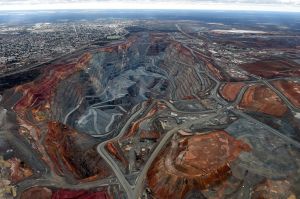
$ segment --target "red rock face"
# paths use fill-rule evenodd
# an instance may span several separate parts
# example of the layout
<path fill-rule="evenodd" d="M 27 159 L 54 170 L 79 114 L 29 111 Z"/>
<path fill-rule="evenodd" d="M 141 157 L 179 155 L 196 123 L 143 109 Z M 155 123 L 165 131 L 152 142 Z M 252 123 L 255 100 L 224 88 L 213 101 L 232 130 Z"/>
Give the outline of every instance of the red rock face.
<path fill-rule="evenodd" d="M 267 60 L 265 61 L 260 61 L 252 63 L 239 65 L 241 68 L 250 73 L 259 76 L 266 78 L 283 77 L 296 77 L 300 76 L 300 65 L 293 62 L 284 60 Z"/>
<path fill-rule="evenodd" d="M 102 191 L 96 192 L 91 192 L 84 190 L 79 190 L 77 191 L 73 190 L 69 190 L 61 189 L 55 192 L 54 192 L 51 199 L 110 199 L 110 198 L 107 193 Z"/>
<path fill-rule="evenodd" d="M 109 141 L 106 145 L 105 147 L 108 152 L 114 157 L 118 160 L 126 167 L 127 167 L 129 163 L 128 162 L 128 161 L 124 156 L 122 151 L 118 143 L 111 141 Z"/>
<path fill-rule="evenodd" d="M 283 116 L 287 111 L 287 107 L 286 106 L 283 102 L 272 90 L 267 87 L 263 85 L 251 85 L 246 91 L 239 105 L 239 108 L 246 109 L 250 111 L 260 112 L 263 113 L 279 117 Z"/>
<path fill-rule="evenodd" d="M 227 79 L 217 66 L 215 64 L 211 58 L 211 57 L 204 54 L 200 52 L 196 52 L 195 50 L 194 54 L 198 57 L 196 58 L 200 60 L 205 64 L 207 68 L 215 78 L 221 81 Z"/>
<path fill-rule="evenodd" d="M 140 140 L 153 140 L 155 141 L 159 139 L 161 135 L 160 136 L 160 132 L 156 131 L 157 130 L 147 131 L 144 130 L 140 132 Z"/>
<path fill-rule="evenodd" d="M 30 83 L 18 87 L 15 89 L 23 94 L 23 96 L 19 102 L 14 106 L 14 109 L 21 117 L 28 108 L 34 107 L 46 102 L 49 100 L 57 85 L 60 81 L 68 77 L 77 71 L 82 70 L 87 64 L 90 60 L 92 56 L 87 53 L 80 58 L 76 63 L 72 63 L 60 65 L 57 65 L 45 68 L 43 76 L 39 79 Z"/>
<path fill-rule="evenodd" d="M 150 42 L 153 43 L 158 43 L 166 41 L 166 38 L 167 40 L 169 35 L 167 33 L 153 32 L 151 33 L 150 34 Z"/>
<path fill-rule="evenodd" d="M 147 55 L 150 56 L 155 56 L 159 55 L 159 53 L 163 52 L 170 43 L 169 38 L 168 40 L 168 35 L 164 33 L 150 33 L 150 40 L 151 44 L 147 52 Z"/>
<path fill-rule="evenodd" d="M 97 191 L 79 190 L 75 190 L 61 189 L 54 191 L 51 190 L 47 188 L 41 187 L 35 187 L 27 190 L 22 193 L 20 198 L 23 199 L 111 199 L 111 197 L 104 191 Z"/>
<path fill-rule="evenodd" d="M 299 108 L 300 108 L 300 84 L 299 82 L 283 80 L 279 80 L 277 81 L 273 81 L 272 84 L 287 97 L 290 102 L 295 106 Z"/>
<path fill-rule="evenodd" d="M 154 161 L 147 174 L 148 181 L 148 185 L 156 198 L 183 198 L 187 192 L 194 189 L 198 190 L 207 188 L 223 181 L 231 174 L 230 169 L 230 163 L 236 159 L 242 151 L 249 151 L 250 147 L 246 144 L 237 140 L 224 131 L 217 131 L 207 134 L 188 136 L 184 136 L 180 139 L 172 140 L 171 145 L 167 146 L 165 150 L 160 153 Z"/>
<path fill-rule="evenodd" d="M 190 50 L 185 47 L 182 44 L 175 42 L 173 43 L 172 43 L 170 48 L 173 48 L 177 54 L 178 58 L 183 61 L 185 61 L 184 63 L 191 65 L 196 64 L 196 60 Z"/>
<path fill-rule="evenodd" d="M 57 122 L 49 122 L 48 128 L 49 130 L 45 139 L 45 145 L 47 152 L 55 164 L 58 171 L 62 176 L 64 173 L 60 163 L 62 161 L 67 168 L 77 179 L 87 181 L 102 177 L 106 177 L 110 175 L 110 171 L 107 166 L 105 162 L 96 151 L 96 146 L 97 142 L 93 138 L 86 134 L 81 134 L 70 128 L 64 125 Z"/>
<path fill-rule="evenodd" d="M 241 82 L 228 82 L 230 83 L 226 83 L 221 86 L 220 91 L 221 96 L 228 101 L 232 101 L 231 102 L 235 100 L 241 89 L 242 88 L 245 86 L 245 83 Z"/>
<path fill-rule="evenodd" d="M 48 165 L 52 169 L 54 168 L 52 163 L 47 154 L 45 150 L 44 144 L 40 140 L 41 133 L 41 129 L 47 128 L 47 123 L 51 115 L 51 101 L 57 86 L 60 82 L 66 79 L 75 73 L 85 68 L 88 64 L 92 56 L 89 52 L 78 58 L 74 58 L 60 61 L 64 64 L 52 65 L 45 68 L 44 69 L 41 76 L 37 79 L 29 83 L 19 86 L 15 88 L 15 92 L 18 92 L 22 94 L 21 98 L 16 104 L 13 108 L 17 115 L 17 120 L 21 127 L 19 131 L 20 135 L 25 137 L 29 141 L 33 148 L 41 154 L 42 158 Z M 36 123 L 39 123 L 43 121 L 43 125 L 36 125 Z M 29 119 L 32 118 L 34 122 Z"/>
<path fill-rule="evenodd" d="M 149 119 L 150 118 L 160 110 L 164 109 L 165 107 L 165 105 L 158 102 L 159 103 L 156 103 L 154 107 L 149 111 L 145 117 L 143 117 L 136 121 L 132 123 L 131 127 L 130 128 L 126 133 L 122 139 L 124 139 L 134 136 L 139 128 L 140 124 L 147 119 Z"/>
<path fill-rule="evenodd" d="M 213 74 L 218 80 L 221 80 L 219 81 L 225 80 L 225 78 L 222 74 L 222 72 L 211 63 L 210 64 L 207 60 L 206 65 L 210 71 L 212 75 Z"/>
<path fill-rule="evenodd" d="M 10 174 L 12 183 L 13 182 L 18 182 L 22 180 L 27 177 L 31 176 L 33 173 L 31 169 L 23 162 L 21 162 L 21 160 L 17 158 L 13 158 L 7 161 L 11 164 L 10 171 L 11 169 L 11 174 Z"/>
<path fill-rule="evenodd" d="M 22 193 L 20 198 L 23 199 L 51 199 L 52 193 L 52 191 L 51 190 L 47 188 L 38 187 L 34 187 L 29 189 L 28 189 Z"/>
<path fill-rule="evenodd" d="M 110 52 L 108 53 L 123 51 L 123 50 L 127 50 L 136 40 L 138 38 L 135 36 L 133 36 L 131 37 L 126 40 L 122 42 L 118 42 L 114 43 L 109 46 L 102 48 L 99 49 L 99 51 L 104 52 Z"/>

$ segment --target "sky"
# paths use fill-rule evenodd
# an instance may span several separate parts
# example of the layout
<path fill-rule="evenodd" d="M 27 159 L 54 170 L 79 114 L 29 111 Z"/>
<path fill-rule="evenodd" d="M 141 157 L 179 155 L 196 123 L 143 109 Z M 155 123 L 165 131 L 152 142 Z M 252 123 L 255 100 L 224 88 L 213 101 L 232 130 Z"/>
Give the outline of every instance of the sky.
<path fill-rule="evenodd" d="M 116 1 L 118 0 L 0 0 L 0 10 L 45 10 L 68 9 L 181 9 L 185 10 L 189 9 L 194 10 L 245 10 L 268 11 L 295 12 L 300 12 L 300 0 L 122 0 Z"/>

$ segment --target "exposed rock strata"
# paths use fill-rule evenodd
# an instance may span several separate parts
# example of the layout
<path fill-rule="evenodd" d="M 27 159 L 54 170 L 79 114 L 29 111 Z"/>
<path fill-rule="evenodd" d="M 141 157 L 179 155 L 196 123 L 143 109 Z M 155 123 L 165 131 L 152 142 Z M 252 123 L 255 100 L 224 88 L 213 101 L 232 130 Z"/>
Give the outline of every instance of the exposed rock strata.
<path fill-rule="evenodd" d="M 155 198 L 183 198 L 184 195 L 191 190 L 196 189 L 204 189 L 219 183 L 226 179 L 231 173 L 230 165 L 239 155 L 243 151 L 249 151 L 250 147 L 246 144 L 232 137 L 224 131 L 217 131 L 206 134 L 189 136 L 184 136 L 180 138 L 173 139 L 170 145 L 165 148 L 157 157 L 150 168 L 147 175 L 148 181 L 148 185 L 152 192 Z"/>
<path fill-rule="evenodd" d="M 51 112 L 51 120 L 59 121 L 59 122 L 68 124 L 73 127 L 75 126 L 76 112 L 71 110 L 77 110 L 76 107 L 80 108 L 80 107 L 84 108 L 85 100 L 85 88 L 86 84 L 85 80 L 81 78 L 81 73 L 75 73 L 68 78 L 63 81 L 59 82 L 51 99 L 51 104 L 50 102 L 49 108 Z M 78 111 L 80 115 L 81 111 Z"/>
<path fill-rule="evenodd" d="M 47 70 L 47 67 L 45 70 L 46 72 L 37 80 L 27 84 L 20 86 L 16 88 L 17 91 L 23 93 L 23 97 L 21 99 L 14 107 L 15 110 L 18 114 L 23 115 L 25 110 L 31 107 L 34 107 L 44 103 L 52 97 L 54 90 L 59 82 L 68 77 L 77 71 L 82 70 L 87 64 L 91 58 L 91 54 L 86 54 L 80 58 L 76 63 L 72 63 L 53 66 Z"/>
<path fill-rule="evenodd" d="M 43 187 L 35 187 L 28 189 L 22 193 L 20 198 L 23 199 L 112 199 L 106 191 L 100 191 L 94 190 L 96 191 L 82 190 L 73 190 L 63 189 L 53 190 Z"/>
<path fill-rule="evenodd" d="M 214 83 L 209 77 L 202 73 L 199 73 L 200 67 L 198 64 L 199 63 L 196 57 L 192 54 L 190 50 L 178 43 L 172 43 L 167 47 L 164 61 L 160 68 L 166 70 L 170 77 L 172 77 L 176 88 L 175 88 L 174 92 L 176 97 L 180 99 L 187 97 L 185 96 L 190 96 L 194 95 L 203 96 L 207 95 L 214 85 Z"/>
<path fill-rule="evenodd" d="M 269 88 L 263 85 L 251 85 L 246 91 L 239 105 L 238 104 L 239 108 L 245 109 L 249 111 L 259 112 L 279 117 L 283 116 L 287 111 L 287 107 L 279 97 Z"/>
<path fill-rule="evenodd" d="M 167 34 L 163 33 L 150 33 L 150 42 L 151 44 L 147 52 L 147 55 L 150 56 L 157 56 L 161 53 L 165 51 L 166 47 L 170 44 L 169 43 L 168 39 Z"/>
<path fill-rule="evenodd" d="M 228 101 L 232 102 L 233 101 L 235 100 L 240 91 L 243 86 L 245 86 L 245 83 L 241 82 L 230 82 L 222 85 L 219 92 L 220 92 L 221 96 Z"/>
<path fill-rule="evenodd" d="M 50 189 L 42 187 L 34 187 L 26 190 L 22 193 L 20 198 L 23 199 L 51 199 L 52 197 L 52 191 Z"/>
<path fill-rule="evenodd" d="M 160 132 L 156 131 L 158 130 L 154 130 L 146 131 L 144 130 L 140 132 L 140 140 L 142 141 L 146 140 L 150 140 L 157 141 L 160 137 L 161 136 Z"/>
<path fill-rule="evenodd" d="M 122 41 L 118 41 L 109 45 L 110 46 L 104 47 L 99 49 L 99 51 L 112 53 L 113 52 L 121 52 L 125 50 L 127 50 L 132 46 L 135 41 L 136 43 L 137 38 L 136 36 L 132 36 L 127 39 L 128 40 Z"/>
<path fill-rule="evenodd" d="M 55 191 L 52 196 L 52 199 L 111 199 L 111 198 L 106 192 L 102 191 L 97 191 L 91 192 L 93 191 L 79 190 L 71 190 L 61 189 L 56 191 Z"/>
<path fill-rule="evenodd" d="M 120 147 L 118 143 L 111 141 L 107 143 L 105 147 L 108 152 L 119 161 L 122 163 L 125 168 L 127 168 L 129 163 L 127 159 L 125 158 L 121 148 Z"/>
<path fill-rule="evenodd" d="M 157 102 L 149 112 L 143 117 L 138 120 L 133 122 L 130 127 L 126 133 L 121 139 L 124 139 L 129 138 L 133 136 L 135 136 L 138 131 L 140 127 L 140 124 L 147 119 L 148 119 L 154 116 L 157 112 L 166 108 L 164 104 Z"/>
<path fill-rule="evenodd" d="M 10 168 L 11 174 L 10 173 L 11 181 L 14 182 L 18 182 L 28 177 L 33 175 L 33 172 L 31 168 L 19 159 L 17 158 L 12 158 L 7 161 L 9 162 L 11 166 Z"/>
<path fill-rule="evenodd" d="M 300 108 L 300 83 L 295 81 L 285 80 L 277 80 L 272 82 L 273 85 L 286 96 L 291 103 L 297 107 Z"/>
<path fill-rule="evenodd" d="M 275 60 L 271 60 L 259 61 L 257 62 L 244 64 L 240 65 L 241 68 L 250 73 L 259 76 L 266 78 L 285 77 L 299 77 L 300 75 L 300 68 L 299 64 L 296 63 L 291 61 L 273 59 Z"/>
<path fill-rule="evenodd" d="M 46 148 L 48 153 L 52 160 L 56 165 L 57 170 L 63 175 L 64 168 L 68 169 L 77 179 L 89 180 L 97 178 L 106 177 L 110 175 L 110 171 L 106 164 L 99 155 L 96 150 L 96 146 L 97 142 L 93 138 L 86 134 L 81 134 L 70 128 L 62 124 L 55 122 L 50 122 L 48 126 L 49 130 L 45 139 Z M 62 161 L 64 164 L 60 165 Z"/>
<path fill-rule="evenodd" d="M 20 135 L 25 137 L 26 139 L 36 151 L 40 154 L 42 158 L 49 166 L 50 170 L 54 169 L 54 166 L 51 161 L 46 152 L 44 144 L 42 143 L 43 135 L 47 130 L 47 121 L 50 121 L 52 117 L 57 118 L 53 114 L 52 109 L 52 104 L 56 89 L 59 84 L 70 77 L 74 74 L 85 69 L 89 62 L 91 58 L 91 53 L 87 53 L 77 59 L 73 59 L 67 60 L 62 61 L 62 64 L 54 65 L 49 66 L 44 69 L 42 75 L 37 79 L 29 83 L 16 87 L 14 95 L 18 94 L 22 95 L 19 100 L 14 106 L 13 108 L 17 115 L 17 119 L 20 126 L 19 133 Z"/>

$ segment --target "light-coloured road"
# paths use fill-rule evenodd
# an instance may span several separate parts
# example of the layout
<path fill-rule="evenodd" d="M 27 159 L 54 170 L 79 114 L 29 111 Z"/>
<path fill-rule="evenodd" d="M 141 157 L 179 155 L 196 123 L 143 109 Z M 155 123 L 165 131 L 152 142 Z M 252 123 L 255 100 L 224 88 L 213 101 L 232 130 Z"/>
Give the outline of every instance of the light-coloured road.
<path fill-rule="evenodd" d="M 98 152 L 101 156 L 109 165 L 115 174 L 118 179 L 120 183 L 123 187 L 127 195 L 127 198 L 130 199 L 134 199 L 133 187 L 132 187 L 126 179 L 119 167 L 113 159 L 107 152 L 105 149 L 105 145 L 111 140 L 109 140 L 102 143 L 97 146 L 97 150 Z M 143 103 L 140 109 L 133 114 L 127 121 L 121 130 L 118 136 L 117 136 L 113 139 L 116 140 L 123 136 L 126 131 L 128 127 L 142 112 L 145 108 L 145 103 Z"/>
<path fill-rule="evenodd" d="M 201 123 L 215 117 L 220 113 L 224 110 L 223 109 L 219 109 L 218 111 L 213 114 L 211 114 L 204 116 L 199 119 L 187 122 L 180 125 L 167 132 L 159 143 L 158 145 L 152 153 L 142 170 L 135 184 L 136 184 L 134 191 L 133 198 L 135 199 L 139 198 L 142 192 L 142 190 L 144 186 L 144 180 L 145 182 L 147 172 L 152 163 L 158 154 L 161 150 L 168 142 L 172 135 L 173 135 L 182 129 L 186 129 L 190 127 L 190 126 L 194 124 Z"/>
<path fill-rule="evenodd" d="M 296 112 L 300 112 L 299 108 L 298 108 L 287 99 L 285 95 L 281 94 L 283 93 L 281 92 L 277 89 L 271 84 L 268 81 L 264 80 L 263 79 L 263 83 L 266 85 L 281 98 L 288 107 L 292 110 Z"/>
<path fill-rule="evenodd" d="M 130 184 L 126 179 L 124 175 L 119 167 L 113 159 L 108 153 L 105 149 L 105 146 L 109 141 L 104 142 L 98 145 L 97 150 L 104 160 L 107 162 L 114 172 L 120 183 L 123 187 L 127 195 L 128 199 L 136 199 L 140 197 L 142 190 L 144 186 L 144 182 L 146 174 L 151 164 L 159 152 L 165 145 L 172 135 L 177 132 L 181 129 L 185 129 L 189 128 L 193 124 L 201 123 L 208 120 L 216 116 L 225 110 L 225 108 L 221 109 L 217 111 L 213 110 L 203 111 L 195 113 L 196 112 L 188 112 L 177 110 L 172 104 L 165 100 L 162 100 L 172 111 L 197 114 L 197 113 L 202 114 L 208 114 L 197 120 L 186 122 L 176 127 L 168 132 L 159 143 L 159 144 L 155 149 L 146 163 L 141 172 L 134 186 L 130 185 Z M 122 137 L 126 131 L 128 127 L 141 113 L 144 109 L 146 105 L 142 104 L 142 107 L 132 115 L 123 127 L 120 132 L 118 136 L 113 139 L 118 141 L 118 138 Z M 213 90 L 211 94 L 212 96 L 216 97 L 217 90 L 220 84 L 215 78 L 205 71 L 208 76 L 216 82 L 216 85 Z M 221 104 L 225 104 L 222 100 L 218 99 L 216 100 L 221 101 Z M 187 47 L 192 52 L 194 50 Z"/>
<path fill-rule="evenodd" d="M 64 122 L 62 123 L 67 124 L 67 121 L 70 115 L 74 112 L 79 108 L 83 101 L 83 97 L 79 102 L 76 107 L 75 107 L 70 111 L 69 112 L 66 116 L 65 115 Z"/>
<path fill-rule="evenodd" d="M 102 143 L 98 145 L 97 150 L 104 160 L 107 162 L 114 172 L 120 183 L 123 187 L 127 194 L 128 199 L 129 198 L 135 199 L 139 198 L 141 193 L 144 186 L 144 182 L 146 174 L 150 166 L 155 158 L 159 152 L 165 145 L 172 135 L 177 132 L 181 129 L 188 129 L 191 125 L 203 122 L 217 116 L 219 114 L 225 110 L 221 109 L 217 111 L 214 110 L 198 112 L 198 113 L 207 114 L 199 119 L 187 122 L 184 123 L 178 126 L 166 133 L 166 134 L 160 142 L 153 152 L 143 168 L 134 186 L 129 183 L 126 179 L 123 173 L 119 167 L 114 160 L 105 149 L 105 145 L 106 145 L 108 141 Z M 128 127 L 136 118 L 140 116 L 145 109 L 145 103 L 143 103 L 140 109 L 133 114 L 128 120 L 121 130 L 119 135 L 113 139 L 117 140 L 124 135 Z M 167 101 L 163 100 L 170 109 L 180 112 L 180 111 L 175 108 L 172 104 Z M 194 114 L 196 112 L 188 112 Z"/>

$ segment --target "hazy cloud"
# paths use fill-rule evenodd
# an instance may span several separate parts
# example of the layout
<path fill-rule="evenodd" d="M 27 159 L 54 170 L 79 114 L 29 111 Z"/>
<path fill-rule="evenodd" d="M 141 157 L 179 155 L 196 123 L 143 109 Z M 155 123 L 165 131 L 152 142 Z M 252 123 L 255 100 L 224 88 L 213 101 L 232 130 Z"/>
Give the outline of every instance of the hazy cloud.
<path fill-rule="evenodd" d="M 188 0 L 185 2 L 205 3 L 238 3 L 257 4 L 275 4 L 296 5 L 300 5 L 300 0 Z M 47 4 L 66 3 L 79 3 L 100 2 L 108 2 L 111 0 L 0 0 L 0 4 L 4 5 L 21 4 Z M 131 2 L 179 2 L 183 2 L 185 1 L 175 0 L 162 0 L 164 1 L 158 0 L 148 0 L 144 1 L 134 0 L 129 0 Z M 128 2 L 128 0 L 119 0 L 118 2 Z"/>
<path fill-rule="evenodd" d="M 36 10 L 43 9 L 112 9 L 135 9 L 133 8 L 142 9 L 161 9 L 159 8 L 168 9 L 213 9 L 236 10 L 259 10 L 282 11 L 293 11 L 300 12 L 300 0 L 0 0 L 0 10 L 10 10 L 17 9 L 15 10 L 30 9 Z"/>

